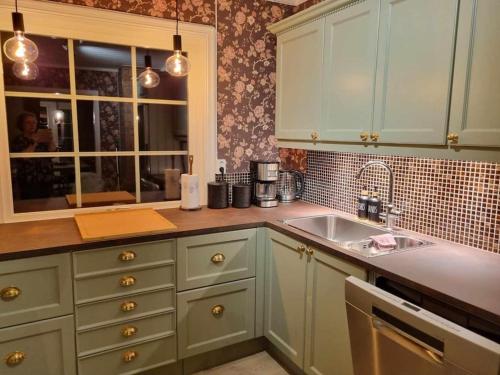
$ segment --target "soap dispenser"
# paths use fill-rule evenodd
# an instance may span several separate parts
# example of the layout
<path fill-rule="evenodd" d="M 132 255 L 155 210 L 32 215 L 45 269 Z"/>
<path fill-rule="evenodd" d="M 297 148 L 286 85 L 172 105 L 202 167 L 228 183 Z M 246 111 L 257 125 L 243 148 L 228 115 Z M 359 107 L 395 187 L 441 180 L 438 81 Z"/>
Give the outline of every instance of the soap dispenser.
<path fill-rule="evenodd" d="M 363 220 L 368 218 L 368 208 L 369 194 L 367 188 L 367 186 L 363 186 L 363 188 L 359 197 L 358 198 L 358 207 L 357 214 L 359 219 L 363 219 Z"/>
<path fill-rule="evenodd" d="M 368 214 L 368 220 L 372 221 L 373 222 L 378 223 L 380 222 L 380 218 L 381 202 L 378 197 L 378 189 L 376 186 L 370 197 L 368 200 L 368 210 L 367 216 Z"/>

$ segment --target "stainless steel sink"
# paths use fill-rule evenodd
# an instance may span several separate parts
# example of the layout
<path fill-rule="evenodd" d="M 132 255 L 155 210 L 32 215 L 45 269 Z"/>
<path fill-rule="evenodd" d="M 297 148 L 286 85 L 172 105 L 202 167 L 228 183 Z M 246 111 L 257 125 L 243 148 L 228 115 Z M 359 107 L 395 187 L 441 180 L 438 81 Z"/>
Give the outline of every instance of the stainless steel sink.
<path fill-rule="evenodd" d="M 298 229 L 325 239 L 334 243 L 347 250 L 353 251 L 367 257 L 377 256 L 429 245 L 433 243 L 404 235 L 394 234 L 396 245 L 393 249 L 378 249 L 370 238 L 371 236 L 388 233 L 390 232 L 384 229 L 356 221 L 347 219 L 336 215 L 323 215 L 317 216 L 300 218 L 284 220 L 284 223 Z"/>

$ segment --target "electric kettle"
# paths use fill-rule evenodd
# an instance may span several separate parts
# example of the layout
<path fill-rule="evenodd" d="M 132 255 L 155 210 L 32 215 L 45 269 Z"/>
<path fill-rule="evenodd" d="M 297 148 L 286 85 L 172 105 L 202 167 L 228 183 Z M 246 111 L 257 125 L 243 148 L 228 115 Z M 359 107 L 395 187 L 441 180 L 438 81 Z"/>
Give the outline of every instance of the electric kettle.
<path fill-rule="evenodd" d="M 304 181 L 304 174 L 297 170 L 280 170 L 278 178 L 278 192 L 277 194 L 280 202 L 292 202 L 296 200 L 301 197 L 304 191 L 305 186 Z"/>

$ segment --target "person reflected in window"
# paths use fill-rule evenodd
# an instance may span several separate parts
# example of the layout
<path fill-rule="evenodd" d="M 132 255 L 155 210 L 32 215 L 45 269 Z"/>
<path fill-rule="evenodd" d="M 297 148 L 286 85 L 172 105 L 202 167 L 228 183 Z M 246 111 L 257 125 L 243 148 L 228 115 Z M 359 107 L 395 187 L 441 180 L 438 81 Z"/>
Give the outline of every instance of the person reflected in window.
<path fill-rule="evenodd" d="M 18 187 L 21 199 L 26 199 L 47 198 L 52 196 L 54 177 L 52 162 L 51 158 L 20 158 L 15 160 L 15 177 Z M 21 133 L 11 142 L 11 151 L 21 153 L 48 152 L 56 152 L 56 147 L 53 140 L 52 131 L 49 129 L 39 129 L 37 117 L 34 113 L 24 112 L 19 115 L 16 124 L 18 129 Z"/>

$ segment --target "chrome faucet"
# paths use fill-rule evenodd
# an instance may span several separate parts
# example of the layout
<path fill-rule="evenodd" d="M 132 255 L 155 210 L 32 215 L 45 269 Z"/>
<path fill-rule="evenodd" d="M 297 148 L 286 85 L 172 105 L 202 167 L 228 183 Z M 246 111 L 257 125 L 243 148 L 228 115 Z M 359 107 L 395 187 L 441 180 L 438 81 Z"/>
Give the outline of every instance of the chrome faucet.
<path fill-rule="evenodd" d="M 359 171 L 356 178 L 360 179 L 366 169 L 373 165 L 378 165 L 384 167 L 389 173 L 389 191 L 388 202 L 386 212 L 379 215 L 385 220 L 386 228 L 391 230 L 393 226 L 393 220 L 400 215 L 399 211 L 395 210 L 393 199 L 394 193 L 394 175 L 393 171 L 390 166 L 386 163 L 382 161 L 377 160 L 375 161 L 370 161 L 363 165 Z"/>

